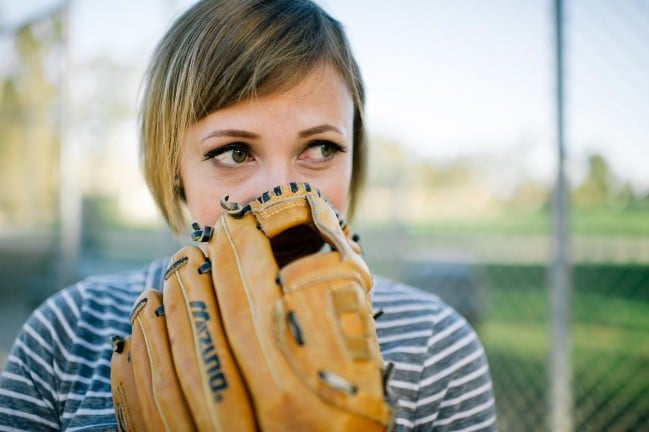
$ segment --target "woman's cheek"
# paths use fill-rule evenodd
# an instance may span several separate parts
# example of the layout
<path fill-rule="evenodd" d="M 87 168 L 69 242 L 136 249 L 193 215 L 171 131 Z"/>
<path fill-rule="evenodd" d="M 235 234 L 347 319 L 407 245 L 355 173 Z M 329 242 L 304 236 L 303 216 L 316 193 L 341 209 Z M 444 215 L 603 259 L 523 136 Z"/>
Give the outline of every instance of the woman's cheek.
<path fill-rule="evenodd" d="M 192 221 L 202 225 L 213 225 L 223 212 L 223 210 L 220 204 L 220 199 L 222 195 L 222 191 L 217 188 L 212 187 L 205 183 L 201 185 L 200 182 L 193 182 L 191 190 L 186 190 L 187 202 L 187 208 L 190 214 Z"/>

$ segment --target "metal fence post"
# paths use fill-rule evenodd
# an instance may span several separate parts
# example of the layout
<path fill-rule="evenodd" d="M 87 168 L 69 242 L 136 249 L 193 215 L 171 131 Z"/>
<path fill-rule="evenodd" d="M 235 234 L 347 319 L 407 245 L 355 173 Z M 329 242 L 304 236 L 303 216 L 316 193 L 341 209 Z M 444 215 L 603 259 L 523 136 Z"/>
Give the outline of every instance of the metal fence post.
<path fill-rule="evenodd" d="M 549 409 L 548 429 L 553 432 L 568 432 L 574 429 L 572 414 L 573 406 L 571 385 L 570 344 L 569 338 L 570 322 L 571 277 L 569 251 L 570 238 L 568 217 L 569 213 L 569 202 L 568 187 L 565 174 L 564 110 L 563 0 L 554 0 L 554 7 L 556 86 L 556 106 L 557 174 L 553 198 L 552 219 L 552 257 L 550 273 L 549 301 L 550 311 L 550 344 L 548 405 Z"/>
<path fill-rule="evenodd" d="M 60 140 L 59 173 L 59 250 L 58 273 L 60 288 L 76 281 L 81 246 L 82 208 L 78 171 L 81 164 L 79 149 L 74 144 L 70 135 L 70 119 L 71 115 L 69 85 L 71 70 L 71 62 L 69 58 L 69 12 L 72 0 L 66 0 L 61 7 L 63 39 L 63 65 L 60 80 L 59 96 L 61 103 L 59 114 Z"/>

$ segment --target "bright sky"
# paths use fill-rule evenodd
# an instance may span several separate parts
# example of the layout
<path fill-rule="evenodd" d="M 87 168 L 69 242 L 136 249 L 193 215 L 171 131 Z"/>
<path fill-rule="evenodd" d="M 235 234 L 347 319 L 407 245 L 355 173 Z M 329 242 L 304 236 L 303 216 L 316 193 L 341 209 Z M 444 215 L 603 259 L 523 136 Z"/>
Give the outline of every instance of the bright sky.
<path fill-rule="evenodd" d="M 371 135 L 391 138 L 412 149 L 413 157 L 427 157 L 442 160 L 464 155 L 491 155 L 514 173 L 550 179 L 555 158 L 552 1 L 460 0 L 385 0 L 319 0 L 323 6 L 344 23 L 364 74 L 368 91 L 368 117 Z M 649 32 L 649 2 L 593 0 L 588 2 L 566 1 L 567 47 L 566 139 L 570 158 L 569 171 L 578 177 L 582 173 L 584 156 L 599 151 L 610 161 L 616 174 L 649 190 Z M 78 60 L 102 52 L 123 64 L 143 63 L 173 16 L 190 4 L 192 0 L 112 0 L 109 4 L 99 0 L 78 0 L 71 3 L 71 55 Z M 60 0 L 0 0 L 0 21 L 10 25 L 43 8 L 60 4 Z"/>

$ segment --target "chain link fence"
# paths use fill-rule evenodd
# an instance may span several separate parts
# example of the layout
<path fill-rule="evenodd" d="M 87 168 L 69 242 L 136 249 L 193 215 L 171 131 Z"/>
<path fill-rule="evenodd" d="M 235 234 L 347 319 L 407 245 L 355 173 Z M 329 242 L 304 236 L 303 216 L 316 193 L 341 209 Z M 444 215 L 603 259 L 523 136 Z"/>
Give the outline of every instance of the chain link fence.
<path fill-rule="evenodd" d="M 354 221 L 371 267 L 387 275 L 438 294 L 469 319 L 481 337 L 490 363 L 501 432 L 550 430 L 550 388 L 554 375 L 549 365 L 552 315 L 549 301 L 551 237 L 549 193 L 553 176 L 531 180 L 519 177 L 554 158 L 553 127 L 552 3 L 548 1 L 524 2 L 482 2 L 471 0 L 453 2 L 452 15 L 458 25 L 443 23 L 448 2 L 434 0 L 422 12 L 420 2 L 404 0 L 402 7 L 414 19 L 430 15 L 432 45 L 421 45 L 422 56 L 440 66 L 429 80 L 442 75 L 444 91 L 452 94 L 470 86 L 472 105 L 448 108 L 454 115 L 484 108 L 484 117 L 514 114 L 513 110 L 543 113 L 530 131 L 512 122 L 520 136 L 499 155 L 468 154 L 461 160 L 412 164 L 412 149 L 373 135 L 368 192 Z M 565 5 L 566 119 L 567 172 L 570 180 L 570 297 L 569 345 L 572 430 L 583 431 L 642 431 L 649 422 L 649 178 L 635 169 L 634 159 L 649 161 L 649 25 L 649 2 L 625 0 L 619 2 L 566 0 Z M 8 285 L 0 290 L 0 364 L 24 315 L 48 294 L 59 288 L 57 264 L 61 260 L 53 193 L 21 195 L 14 186 L 0 192 L 0 272 Z M 77 276 L 130 268 L 176 248 L 166 229 L 131 227 L 109 217 L 118 211 L 118 200 L 103 189 L 98 197 L 84 190 L 81 240 Z M 27 176 L 33 186 L 57 170 L 57 162 L 42 157 L 39 163 L 51 163 L 47 170 L 28 170 L 36 148 L 21 153 L 9 132 L 17 124 L 14 100 L 36 103 L 18 72 L 4 73 L 0 104 L 3 112 L 0 151 L 3 183 L 19 186 Z M 27 197 L 38 215 L 48 214 L 44 232 L 17 231 L 11 220 L 24 221 L 25 204 L 12 214 L 14 203 Z M 515 71 L 531 57 L 538 73 L 500 80 L 496 72 L 479 75 L 496 63 Z M 47 26 L 19 30 L 12 38 L 24 38 L 21 47 L 58 30 L 58 18 Z M 119 83 L 122 69 L 96 61 L 86 70 L 75 71 L 86 80 L 103 70 Z M 82 121 L 107 132 L 124 118 L 107 125 L 104 113 Z M 498 96 L 525 91 L 517 106 L 498 107 Z M 13 63 L 24 62 L 29 71 L 39 70 L 33 57 L 20 58 L 20 47 L 12 50 Z M 29 116 L 34 106 L 20 105 L 26 116 L 17 135 L 37 126 Z M 459 68 L 474 73 L 469 83 L 450 80 Z M 493 43 L 485 52 L 475 53 L 480 36 Z M 434 141 L 434 146 L 452 146 L 457 143 L 444 137 Z M 106 139 L 96 147 L 109 148 L 118 140 Z M 520 162 L 525 153 L 533 153 L 532 164 Z M 11 177 L 16 161 L 26 167 Z M 474 38 L 464 37 L 468 27 L 475 27 Z M 45 109 L 55 119 L 54 101 Z M 498 95 L 484 90 L 502 86 Z M 432 106 L 442 91 L 429 96 Z M 51 96 L 57 87 L 50 84 L 47 94 Z M 49 134 L 48 148 L 56 148 Z M 106 166 L 120 167 L 119 160 Z"/>
<path fill-rule="evenodd" d="M 538 245 L 539 241 L 532 239 L 494 237 L 481 235 L 478 244 L 488 243 L 506 251 L 503 255 L 487 257 L 471 246 L 476 239 L 468 240 L 455 236 L 452 242 L 461 245 L 466 252 L 464 259 L 445 259 L 449 239 L 430 233 L 424 241 L 421 233 L 398 231 L 401 238 L 400 250 L 409 250 L 398 263 L 378 251 L 394 250 L 395 235 L 387 230 L 365 230 L 363 242 L 371 267 L 385 269 L 392 276 L 437 294 L 461 312 L 475 327 L 484 345 L 490 364 L 497 404 L 499 430 L 504 431 L 549 431 L 549 385 L 553 377 L 549 364 L 551 315 L 548 296 L 549 266 L 540 260 L 536 262 L 510 255 L 511 250 L 523 250 L 530 245 Z M 602 261 L 602 253 L 599 249 L 595 254 L 596 261 L 585 256 L 571 266 L 573 285 L 571 298 L 570 343 L 571 388 L 574 402 L 570 410 L 574 431 L 643 431 L 649 420 L 649 370 L 646 366 L 649 360 L 649 262 L 621 261 L 616 255 Z"/>
<path fill-rule="evenodd" d="M 570 326 L 572 383 L 574 428 L 580 431 L 617 431 L 642 430 L 648 422 L 649 402 L 643 395 L 649 394 L 649 372 L 646 367 L 649 352 L 647 351 L 649 270 L 648 265 L 600 264 L 578 264 L 573 267 L 572 321 Z M 544 430 L 546 425 L 547 385 L 552 378 L 552 371 L 547 367 L 548 327 L 547 280 L 547 268 L 540 266 L 488 265 L 481 268 L 482 280 L 490 294 L 490 304 L 506 305 L 507 311 L 503 311 L 503 306 L 493 307 L 487 321 L 482 329 L 487 352 L 492 368 L 502 430 Z M 491 342 L 496 338 L 504 338 L 508 343 Z"/>

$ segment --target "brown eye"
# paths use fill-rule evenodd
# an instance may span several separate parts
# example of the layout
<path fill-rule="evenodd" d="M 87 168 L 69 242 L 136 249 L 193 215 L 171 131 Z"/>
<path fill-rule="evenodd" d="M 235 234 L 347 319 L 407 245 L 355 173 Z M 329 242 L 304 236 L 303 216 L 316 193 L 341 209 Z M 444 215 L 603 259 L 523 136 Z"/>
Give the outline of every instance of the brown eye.
<path fill-rule="evenodd" d="M 217 165 L 227 167 L 234 167 L 248 162 L 254 159 L 249 147 L 245 144 L 241 143 L 232 143 L 212 150 L 203 155 L 203 160 L 213 160 Z"/>
<path fill-rule="evenodd" d="M 248 156 L 248 152 L 246 150 L 242 149 L 233 149 L 231 154 L 232 160 L 236 163 L 242 163 L 246 161 Z"/>
<path fill-rule="evenodd" d="M 343 152 L 347 151 L 342 146 L 330 141 L 319 141 L 311 142 L 301 157 L 302 160 L 307 160 L 313 162 L 325 162 L 335 157 L 337 153 Z"/>
<path fill-rule="evenodd" d="M 324 143 L 320 145 L 320 150 L 323 158 L 327 158 L 334 154 L 335 152 L 334 146 L 328 143 Z"/>

